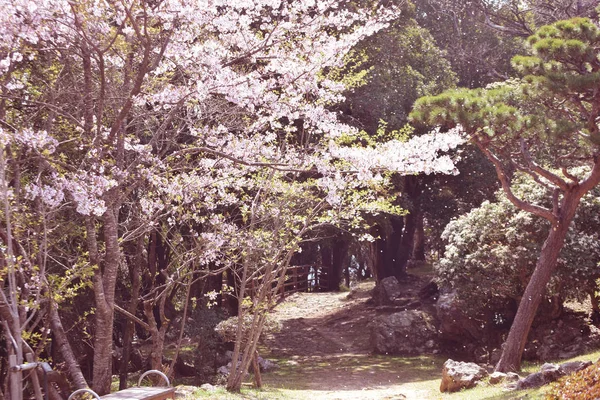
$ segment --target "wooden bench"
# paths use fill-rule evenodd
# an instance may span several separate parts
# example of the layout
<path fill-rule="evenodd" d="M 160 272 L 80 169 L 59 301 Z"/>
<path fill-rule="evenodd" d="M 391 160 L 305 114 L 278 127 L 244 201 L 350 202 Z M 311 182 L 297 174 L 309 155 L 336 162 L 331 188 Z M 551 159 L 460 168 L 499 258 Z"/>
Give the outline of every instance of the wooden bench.
<path fill-rule="evenodd" d="M 86 393 L 90 394 L 99 400 L 158 400 L 175 399 L 175 388 L 171 387 L 167 376 L 161 372 L 156 370 L 150 370 L 141 375 L 138 382 L 138 386 L 116 392 L 102 396 L 100 396 L 90 389 L 78 389 L 69 396 L 68 400 L 72 400 L 75 395 Z M 150 374 L 157 374 L 161 376 L 168 386 L 165 387 L 142 387 L 141 384 L 144 378 Z"/>

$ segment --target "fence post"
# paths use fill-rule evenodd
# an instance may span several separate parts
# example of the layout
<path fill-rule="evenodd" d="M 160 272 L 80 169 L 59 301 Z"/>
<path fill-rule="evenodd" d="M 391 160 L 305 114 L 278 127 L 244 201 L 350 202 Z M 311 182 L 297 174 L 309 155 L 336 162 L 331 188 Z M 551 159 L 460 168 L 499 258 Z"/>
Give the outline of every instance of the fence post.
<path fill-rule="evenodd" d="M 17 357 L 14 353 L 9 356 L 9 374 L 10 388 L 11 400 L 22 400 L 22 373 L 14 368 L 18 365 L 17 362 Z"/>
<path fill-rule="evenodd" d="M 298 270 L 297 268 L 293 268 L 293 280 L 294 290 L 297 291 L 298 291 L 299 287 L 298 286 Z"/>

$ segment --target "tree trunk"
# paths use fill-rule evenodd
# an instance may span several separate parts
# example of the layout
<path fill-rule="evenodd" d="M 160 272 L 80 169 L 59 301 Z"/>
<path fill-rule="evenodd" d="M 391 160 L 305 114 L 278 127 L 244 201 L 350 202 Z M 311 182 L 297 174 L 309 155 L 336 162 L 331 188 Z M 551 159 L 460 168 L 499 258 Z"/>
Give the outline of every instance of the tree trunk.
<path fill-rule="evenodd" d="M 335 280 L 335 275 L 333 269 L 334 268 L 333 261 L 333 246 L 331 240 L 322 241 L 319 245 L 322 266 L 319 278 L 319 285 L 321 290 L 333 291 L 336 283 Z"/>
<path fill-rule="evenodd" d="M 80 367 L 69 343 L 67 335 L 62 324 L 58 310 L 58 306 L 54 300 L 50 299 L 50 321 L 55 341 L 60 353 L 65 361 L 68 372 L 75 389 L 87 388 L 88 386 Z"/>
<path fill-rule="evenodd" d="M 394 267 L 396 272 L 394 275 L 398 278 L 403 278 L 406 274 L 406 268 L 408 260 L 412 258 L 415 240 L 415 233 L 417 228 L 420 211 L 420 205 L 421 185 L 419 176 L 404 176 L 404 189 L 407 196 L 410 201 L 409 212 L 404 218 L 404 225 L 401 238 L 395 256 L 396 259 Z"/>
<path fill-rule="evenodd" d="M 391 227 L 391 232 L 386 232 L 382 226 L 377 229 L 377 235 L 380 238 L 375 241 L 375 274 L 377 281 L 392 276 L 402 276 L 402 271 L 398 269 L 398 256 L 402 238 L 402 234 L 404 227 L 404 221 L 403 217 L 390 216 L 388 219 Z"/>
<path fill-rule="evenodd" d="M 412 253 L 412 259 L 416 261 L 425 261 L 425 247 L 424 224 L 424 216 L 423 212 L 419 212 L 416 216 L 415 229 L 413 242 L 414 242 Z"/>
<path fill-rule="evenodd" d="M 261 387 L 262 389 L 262 379 L 260 370 L 260 366 L 258 360 L 258 351 L 255 351 L 252 360 L 252 364 L 254 376 L 255 387 L 260 389 Z"/>
<path fill-rule="evenodd" d="M 97 306 L 96 315 L 94 345 L 93 378 L 92 389 L 100 395 L 104 395 L 110 393 L 110 388 L 112 376 L 112 351 L 113 343 L 112 339 L 114 316 L 114 312 L 105 304 L 102 308 Z"/>
<path fill-rule="evenodd" d="M 495 369 L 498 372 L 519 371 L 523 352 L 531 326 L 546 289 L 546 285 L 550 280 L 556 268 L 558 259 L 571 222 L 575 214 L 581 196 L 574 195 L 573 192 L 567 192 L 564 196 L 560 218 L 556 224 L 552 227 L 548 236 L 543 245 L 537 264 L 522 297 L 507 339 L 504 345 L 501 357 Z"/>
<path fill-rule="evenodd" d="M 414 236 L 416 225 L 416 214 L 409 214 L 404 217 L 405 220 L 403 234 L 396 252 L 394 270 L 396 271 L 394 275 L 398 278 L 403 278 L 406 274 L 406 268 L 408 261 L 411 257 L 414 244 Z"/>
<path fill-rule="evenodd" d="M 150 359 L 151 368 L 153 369 L 162 370 L 162 360 L 167 323 L 164 319 L 164 312 L 159 312 L 159 320 L 157 323 L 154 311 L 154 307 L 160 308 L 165 306 L 164 305 L 165 298 L 163 297 L 159 300 L 159 304 L 156 304 L 151 300 L 144 302 L 144 312 L 148 321 L 149 329 L 152 345 Z"/>
<path fill-rule="evenodd" d="M 120 258 L 120 251 L 118 239 L 118 223 L 116 214 L 119 207 L 115 203 L 106 201 L 110 204 L 103 216 L 104 222 L 104 241 L 105 247 L 104 268 L 96 270 L 94 278 L 94 291 L 96 303 L 96 317 L 94 347 L 93 380 L 93 390 L 100 395 L 109 394 L 112 376 L 112 358 L 113 342 L 112 338 L 114 317 L 114 303 L 116 283 Z M 96 246 L 94 258 L 99 259 Z M 90 233 L 88 228 L 88 235 L 95 234 L 95 229 Z M 90 260 L 92 255 L 90 250 Z"/>
<path fill-rule="evenodd" d="M 140 236 L 137 241 L 136 248 L 136 253 L 133 258 L 130 271 L 130 277 L 132 285 L 131 292 L 131 298 L 128 307 L 128 311 L 135 316 L 138 304 L 141 285 L 141 274 L 143 258 L 144 236 Z M 121 367 L 119 373 L 119 390 L 127 389 L 127 384 L 129 361 L 132 348 L 132 342 L 135 329 L 134 321 L 127 319 L 123 335 L 123 346 Z"/>

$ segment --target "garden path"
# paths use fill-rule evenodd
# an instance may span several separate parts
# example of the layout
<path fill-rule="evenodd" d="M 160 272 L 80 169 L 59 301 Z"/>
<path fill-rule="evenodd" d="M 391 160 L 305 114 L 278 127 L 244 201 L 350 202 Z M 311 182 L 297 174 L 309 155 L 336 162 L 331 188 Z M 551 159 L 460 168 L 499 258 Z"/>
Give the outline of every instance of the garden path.
<path fill-rule="evenodd" d="M 439 385 L 439 375 L 444 359 L 436 357 L 400 357 L 371 354 L 369 339 L 370 334 L 369 323 L 378 313 L 391 311 L 374 305 L 369 294 L 375 285 L 371 282 L 365 282 L 354 287 L 351 292 L 325 293 L 295 293 L 277 306 L 272 316 L 281 323 L 282 329 L 267 338 L 266 343 L 269 353 L 264 355 L 279 360 L 280 370 L 263 375 L 263 381 L 269 387 L 284 390 L 287 399 L 336 400 L 375 399 L 430 399 Z M 418 298 L 418 289 L 427 281 L 428 277 L 414 277 L 404 284 L 403 292 L 408 297 Z"/>

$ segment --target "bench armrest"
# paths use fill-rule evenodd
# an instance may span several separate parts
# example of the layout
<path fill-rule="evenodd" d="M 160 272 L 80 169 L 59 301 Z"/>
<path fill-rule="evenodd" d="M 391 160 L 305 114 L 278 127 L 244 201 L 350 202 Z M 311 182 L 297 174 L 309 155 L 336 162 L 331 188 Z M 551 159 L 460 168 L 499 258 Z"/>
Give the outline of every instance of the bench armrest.
<path fill-rule="evenodd" d="M 71 400 L 75 395 L 83 393 L 89 393 L 93 395 L 96 399 L 100 400 L 100 398 L 98 394 L 92 390 L 87 388 L 82 388 L 84 389 L 79 389 L 72 393 L 68 398 L 68 400 Z"/>
<path fill-rule="evenodd" d="M 166 383 L 167 387 L 171 387 L 170 382 L 167 376 L 162 372 L 158 370 L 148 370 L 141 375 L 138 382 L 138 387 L 141 386 L 143 379 L 147 376 L 151 374 L 156 374 L 162 377 L 163 379 Z"/>

